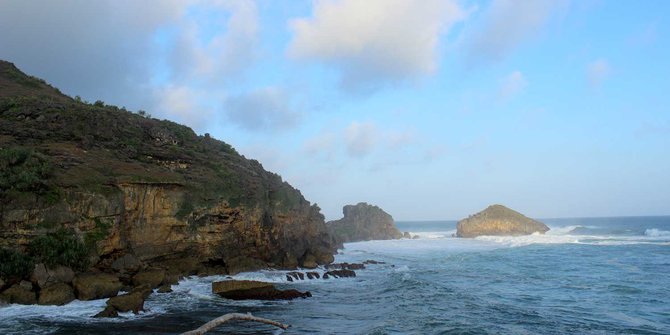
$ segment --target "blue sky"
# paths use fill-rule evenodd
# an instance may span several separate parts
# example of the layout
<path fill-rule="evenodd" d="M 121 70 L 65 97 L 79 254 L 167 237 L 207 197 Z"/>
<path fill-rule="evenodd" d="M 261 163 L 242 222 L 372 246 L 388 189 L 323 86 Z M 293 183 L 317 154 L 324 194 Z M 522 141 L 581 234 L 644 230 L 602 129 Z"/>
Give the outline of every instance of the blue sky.
<path fill-rule="evenodd" d="M 211 0 L 203 1 L 38 1 L 0 0 L 0 57 L 62 89 L 67 94 L 149 112 L 155 117 L 178 121 L 231 144 L 246 156 L 255 159 L 302 191 L 307 199 L 318 204 L 328 219 L 340 218 L 342 205 L 364 201 L 381 206 L 398 220 L 458 219 L 498 202 L 534 217 L 560 217 L 670 214 L 670 54 L 669 27 L 670 1 L 535 1 L 378 0 L 274 1 Z"/>

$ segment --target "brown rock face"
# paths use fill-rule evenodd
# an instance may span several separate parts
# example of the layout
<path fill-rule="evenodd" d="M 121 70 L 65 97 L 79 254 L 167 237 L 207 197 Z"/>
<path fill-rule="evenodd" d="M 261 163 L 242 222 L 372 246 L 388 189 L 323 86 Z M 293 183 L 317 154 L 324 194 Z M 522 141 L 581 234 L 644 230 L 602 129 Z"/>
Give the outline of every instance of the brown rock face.
<path fill-rule="evenodd" d="M 342 243 L 369 240 L 378 240 L 399 239 L 404 235 L 395 227 L 393 218 L 387 213 L 380 208 L 366 203 L 359 203 L 356 205 L 350 205 L 344 206 L 343 211 L 344 216 L 341 220 L 331 221 L 327 223 L 329 229 L 334 236 Z"/>
<path fill-rule="evenodd" d="M 212 292 L 217 294 L 225 298 L 235 300 L 291 300 L 297 298 L 302 298 L 311 297 L 311 292 L 300 292 L 294 289 L 282 290 L 275 288 L 273 284 L 269 283 L 254 281 L 246 281 L 228 280 L 230 281 L 214 282 L 212 285 Z"/>
<path fill-rule="evenodd" d="M 158 287 L 163 283 L 165 276 L 165 270 L 161 269 L 155 269 L 153 270 L 149 270 L 140 272 L 135 275 L 132 280 L 134 286 L 146 285 L 152 288 Z"/>
<path fill-rule="evenodd" d="M 202 270 L 232 273 L 269 267 L 280 268 L 312 267 L 332 262 L 337 243 L 329 232 L 319 208 L 305 199 L 299 191 L 287 183 L 278 175 L 265 170 L 259 162 L 242 156 L 230 145 L 207 136 L 199 136 L 189 128 L 172 122 L 156 120 L 103 104 L 89 104 L 69 98 L 41 81 L 24 74 L 11 63 L 0 61 L 0 157 L 29 157 L 24 160 L 0 162 L 1 166 L 12 166 L 8 180 L 26 174 L 37 182 L 14 192 L 0 191 L 0 247 L 26 253 L 35 237 L 63 230 L 85 245 L 85 270 L 120 274 L 125 281 L 143 269 L 162 266 L 167 273 L 188 275 Z M 34 282 L 40 287 L 51 282 L 69 282 L 65 279 L 52 280 L 45 266 L 35 270 Z M 75 284 L 75 293 L 85 299 L 106 296 Z"/>
<path fill-rule="evenodd" d="M 81 274 L 74 278 L 73 284 L 78 300 L 89 300 L 113 297 L 117 295 L 122 286 L 122 285 L 117 276 L 100 272 L 99 274 Z"/>
<path fill-rule="evenodd" d="M 21 284 L 16 284 L 7 289 L 0 294 L 0 300 L 8 303 L 27 304 L 35 304 L 37 301 L 35 292 L 31 291 L 30 287 L 30 283 L 26 282 L 22 282 Z"/>
<path fill-rule="evenodd" d="M 40 290 L 39 295 L 38 304 L 43 305 L 63 305 L 73 301 L 75 297 L 73 289 L 70 285 L 63 283 L 53 283 L 48 285 Z"/>
<path fill-rule="evenodd" d="M 515 211 L 500 205 L 493 205 L 480 212 L 458 222 L 457 227 L 457 237 L 475 237 L 485 235 L 498 235 L 506 236 L 529 235 L 537 232 L 544 233 L 550 229 L 546 225 L 538 221 L 529 218 Z"/>

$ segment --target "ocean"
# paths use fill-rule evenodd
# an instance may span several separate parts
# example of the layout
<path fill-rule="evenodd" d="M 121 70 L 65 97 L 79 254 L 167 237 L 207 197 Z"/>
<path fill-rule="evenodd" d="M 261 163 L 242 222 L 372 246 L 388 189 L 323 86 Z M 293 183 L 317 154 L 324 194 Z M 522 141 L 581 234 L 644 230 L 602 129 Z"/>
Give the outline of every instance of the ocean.
<path fill-rule="evenodd" d="M 289 301 L 267 302 L 227 300 L 211 294 L 211 282 L 225 278 L 221 276 L 187 278 L 174 287 L 171 294 L 152 294 L 145 304 L 148 311 L 139 315 L 125 314 L 117 319 L 96 319 L 90 318 L 104 307 L 105 301 L 74 302 L 60 307 L 8 305 L 0 308 L 0 334 L 174 334 L 193 329 L 218 316 L 232 312 L 249 313 L 292 325 L 287 331 L 253 322 L 234 322 L 217 328 L 212 334 L 577 334 L 670 334 L 670 217 L 622 217 L 612 218 L 542 219 L 551 229 L 547 234 L 516 237 L 481 237 L 473 239 L 454 238 L 456 221 L 414 222 L 397 222 L 398 229 L 420 235 L 417 239 L 347 243 L 336 257 L 337 262 L 383 261 L 387 264 L 370 264 L 354 278 L 286 282 L 285 271 L 264 271 L 235 275 L 236 279 L 253 279 L 275 282 L 279 287 L 310 291 L 314 297 Z"/>

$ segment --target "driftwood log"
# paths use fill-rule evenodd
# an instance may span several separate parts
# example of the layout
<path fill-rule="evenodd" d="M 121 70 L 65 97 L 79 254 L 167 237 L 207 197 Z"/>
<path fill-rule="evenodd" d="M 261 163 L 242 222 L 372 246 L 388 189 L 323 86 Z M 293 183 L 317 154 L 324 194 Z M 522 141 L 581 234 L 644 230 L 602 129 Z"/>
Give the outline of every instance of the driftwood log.
<path fill-rule="evenodd" d="M 209 331 L 222 324 L 231 320 L 242 320 L 259 322 L 272 325 L 284 329 L 288 329 L 290 325 L 283 324 L 272 320 L 256 317 L 249 313 L 245 314 L 239 313 L 229 313 L 221 316 L 206 323 L 197 329 L 182 333 L 181 335 L 198 335 L 203 334 Z"/>

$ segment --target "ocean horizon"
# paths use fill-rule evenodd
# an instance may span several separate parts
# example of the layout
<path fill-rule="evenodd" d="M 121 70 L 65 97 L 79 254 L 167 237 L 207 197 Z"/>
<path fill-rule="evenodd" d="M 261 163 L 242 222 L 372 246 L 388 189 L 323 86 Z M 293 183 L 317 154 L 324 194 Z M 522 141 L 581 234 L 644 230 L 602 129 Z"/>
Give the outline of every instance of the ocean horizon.
<path fill-rule="evenodd" d="M 543 219 L 552 230 L 543 235 L 511 236 L 483 236 L 475 238 L 454 238 L 456 221 L 400 221 L 395 223 L 401 231 L 408 231 L 419 238 L 346 243 L 336 256 L 336 262 L 361 262 L 372 259 L 386 264 L 370 264 L 353 278 L 308 280 L 289 282 L 281 269 L 242 273 L 231 277 L 272 282 L 280 287 L 312 292 L 311 298 L 288 301 L 232 301 L 211 294 L 211 283 L 228 276 L 188 277 L 173 287 L 174 293 L 150 295 L 145 304 L 147 311 L 136 315 L 123 313 L 119 319 L 95 319 L 91 317 L 105 307 L 105 300 L 75 301 L 61 307 L 11 305 L 0 307 L 0 334 L 175 334 L 195 328 L 215 317 L 231 312 L 248 313 L 292 325 L 287 331 L 253 323 L 234 322 L 219 327 L 211 333 L 254 334 L 530 334 L 670 334 L 670 230 L 670 216 L 631 217 Z"/>

